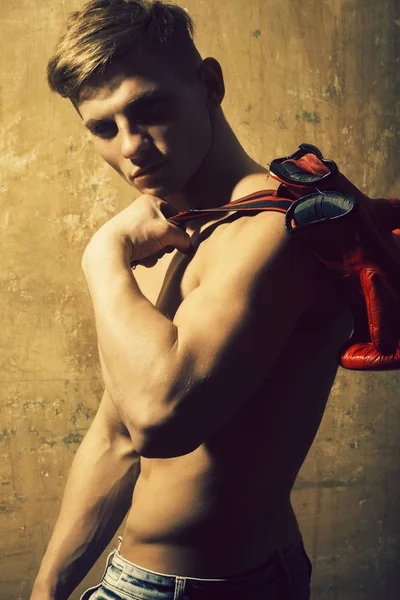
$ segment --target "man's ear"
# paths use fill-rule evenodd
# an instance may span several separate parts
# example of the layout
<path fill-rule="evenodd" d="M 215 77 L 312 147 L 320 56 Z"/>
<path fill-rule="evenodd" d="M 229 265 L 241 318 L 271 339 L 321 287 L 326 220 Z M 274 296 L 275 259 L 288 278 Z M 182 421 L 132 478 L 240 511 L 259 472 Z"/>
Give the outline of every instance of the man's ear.
<path fill-rule="evenodd" d="M 203 60 L 199 66 L 197 74 L 199 81 L 204 87 L 209 107 L 214 108 L 218 107 L 222 102 L 225 95 L 225 88 L 223 74 L 221 66 L 217 60 L 211 57 L 208 57 Z"/>

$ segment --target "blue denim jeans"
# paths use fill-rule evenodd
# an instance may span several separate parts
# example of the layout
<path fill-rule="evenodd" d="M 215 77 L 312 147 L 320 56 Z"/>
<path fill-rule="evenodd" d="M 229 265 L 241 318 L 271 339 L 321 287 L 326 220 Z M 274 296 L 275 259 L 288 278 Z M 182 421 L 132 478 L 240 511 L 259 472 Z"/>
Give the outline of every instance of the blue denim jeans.
<path fill-rule="evenodd" d="M 284 554 L 278 553 L 265 565 L 244 574 L 223 579 L 203 579 L 170 575 L 157 573 L 144 569 L 126 560 L 119 554 L 118 549 L 109 555 L 105 572 L 100 584 L 87 590 L 79 600 L 131 600 L 310 600 L 310 590 L 311 564 L 305 552 L 302 541 L 299 542 Z"/>

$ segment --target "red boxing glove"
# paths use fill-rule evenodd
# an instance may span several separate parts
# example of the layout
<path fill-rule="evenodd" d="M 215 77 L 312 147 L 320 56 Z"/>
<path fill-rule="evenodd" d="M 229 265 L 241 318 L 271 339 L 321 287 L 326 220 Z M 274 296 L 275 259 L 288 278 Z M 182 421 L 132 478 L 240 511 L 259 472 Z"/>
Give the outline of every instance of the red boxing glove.
<path fill-rule="evenodd" d="M 319 160 L 315 153 L 312 158 L 306 155 L 297 160 L 292 157 L 278 161 L 278 178 L 282 184 L 295 197 L 303 196 L 292 204 L 286 215 L 286 226 L 289 233 L 300 236 L 304 242 L 328 270 L 348 300 L 354 317 L 354 331 L 346 346 L 341 350 L 340 363 L 345 368 L 357 370 L 383 370 L 400 368 L 400 232 L 394 229 L 400 226 L 400 199 L 371 199 L 363 194 L 334 168 L 330 169 L 326 166 L 330 161 Z M 305 184 L 302 172 L 303 167 L 313 170 L 319 181 L 310 179 Z M 304 186 L 318 191 L 304 197 Z M 298 178 L 294 184 L 289 182 L 293 175 Z"/>

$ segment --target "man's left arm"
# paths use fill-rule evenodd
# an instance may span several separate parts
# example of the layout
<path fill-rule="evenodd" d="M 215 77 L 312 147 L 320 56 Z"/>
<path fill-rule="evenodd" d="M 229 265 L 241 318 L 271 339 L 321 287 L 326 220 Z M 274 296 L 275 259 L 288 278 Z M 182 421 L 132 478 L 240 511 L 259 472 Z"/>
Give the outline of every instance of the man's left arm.
<path fill-rule="evenodd" d="M 283 216 L 277 213 L 265 213 L 230 223 L 215 242 L 214 254 L 204 269 L 199 286 L 184 299 L 172 321 L 163 315 L 143 296 L 129 266 L 130 252 L 126 252 L 126 239 L 121 243 L 112 233 L 100 235 L 85 254 L 84 269 L 93 301 L 103 373 L 107 389 L 118 408 L 139 453 L 148 458 L 177 456 L 192 451 L 233 417 L 257 389 L 273 366 L 300 318 L 311 303 L 313 272 L 311 261 L 293 243 L 284 230 Z"/>

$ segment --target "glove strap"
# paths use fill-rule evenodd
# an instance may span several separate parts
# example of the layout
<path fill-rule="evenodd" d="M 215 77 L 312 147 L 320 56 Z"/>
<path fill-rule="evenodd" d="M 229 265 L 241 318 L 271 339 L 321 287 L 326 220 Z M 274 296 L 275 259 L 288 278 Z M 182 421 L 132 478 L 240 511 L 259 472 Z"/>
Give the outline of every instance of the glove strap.
<path fill-rule="evenodd" d="M 263 211 L 272 211 L 279 212 L 286 214 L 293 201 L 286 198 L 281 198 L 277 196 L 275 191 L 271 190 L 264 190 L 266 191 L 257 192 L 237 200 L 215 208 L 205 209 L 192 209 L 186 212 L 181 212 L 167 220 L 173 224 L 180 225 L 192 220 L 224 212 L 236 211 L 253 213 Z"/>

